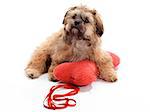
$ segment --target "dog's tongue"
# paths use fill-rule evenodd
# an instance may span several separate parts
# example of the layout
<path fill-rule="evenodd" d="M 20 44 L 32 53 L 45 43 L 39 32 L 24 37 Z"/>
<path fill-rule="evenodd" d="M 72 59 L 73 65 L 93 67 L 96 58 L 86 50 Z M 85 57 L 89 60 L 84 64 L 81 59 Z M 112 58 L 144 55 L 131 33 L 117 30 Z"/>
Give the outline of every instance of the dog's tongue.
<path fill-rule="evenodd" d="M 72 30 L 71 30 L 73 34 L 78 34 L 79 32 L 80 31 L 76 28 L 72 28 Z"/>

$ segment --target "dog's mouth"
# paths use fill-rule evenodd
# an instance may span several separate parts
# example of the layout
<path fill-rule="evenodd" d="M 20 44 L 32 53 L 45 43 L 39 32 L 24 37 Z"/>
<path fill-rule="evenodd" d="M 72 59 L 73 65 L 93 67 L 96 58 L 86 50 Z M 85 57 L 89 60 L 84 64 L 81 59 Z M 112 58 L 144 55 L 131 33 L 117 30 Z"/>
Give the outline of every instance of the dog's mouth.
<path fill-rule="evenodd" d="M 72 27 L 71 30 L 72 35 L 73 34 L 77 34 L 80 33 L 80 29 L 76 27 Z"/>
<path fill-rule="evenodd" d="M 71 33 L 74 35 L 80 36 L 84 35 L 85 31 L 85 28 L 83 26 L 75 27 L 77 26 L 72 26 L 71 29 Z"/>

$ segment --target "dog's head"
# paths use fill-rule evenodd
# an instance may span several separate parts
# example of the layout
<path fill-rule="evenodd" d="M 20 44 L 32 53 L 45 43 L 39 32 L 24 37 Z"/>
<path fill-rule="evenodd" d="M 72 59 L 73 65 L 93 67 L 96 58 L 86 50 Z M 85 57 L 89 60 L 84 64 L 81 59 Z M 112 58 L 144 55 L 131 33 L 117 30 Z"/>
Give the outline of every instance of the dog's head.
<path fill-rule="evenodd" d="M 68 36 L 69 34 L 70 36 L 70 38 L 76 37 L 77 39 L 81 39 L 85 38 L 85 36 L 97 35 L 97 37 L 101 37 L 104 31 L 103 24 L 101 19 L 99 15 L 96 10 L 91 10 L 84 6 L 78 6 L 74 7 L 71 7 L 66 13 L 64 17 L 63 23 L 64 25 L 64 29 Z"/>

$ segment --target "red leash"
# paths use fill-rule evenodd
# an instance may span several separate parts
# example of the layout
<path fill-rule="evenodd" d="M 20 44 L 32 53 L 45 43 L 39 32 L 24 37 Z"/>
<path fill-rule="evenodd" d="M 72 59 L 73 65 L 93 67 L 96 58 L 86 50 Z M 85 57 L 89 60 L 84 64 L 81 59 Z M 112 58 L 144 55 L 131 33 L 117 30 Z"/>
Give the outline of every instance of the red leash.
<path fill-rule="evenodd" d="M 72 107 L 76 105 L 76 101 L 73 99 L 66 98 L 66 96 L 71 96 L 77 94 L 79 92 L 79 88 L 75 86 L 68 84 L 62 84 L 58 85 L 52 86 L 52 88 L 51 88 L 49 93 L 44 100 L 43 104 L 45 108 L 49 109 L 53 109 L 53 110 L 57 109 L 61 109 L 65 108 L 69 106 Z M 67 93 L 63 94 L 56 94 L 52 95 L 56 89 L 60 89 L 58 88 L 72 89 L 73 89 L 73 90 Z M 64 103 L 57 103 L 55 102 L 60 102 L 58 101 L 64 101 Z M 47 99 L 47 105 L 44 104 Z"/>

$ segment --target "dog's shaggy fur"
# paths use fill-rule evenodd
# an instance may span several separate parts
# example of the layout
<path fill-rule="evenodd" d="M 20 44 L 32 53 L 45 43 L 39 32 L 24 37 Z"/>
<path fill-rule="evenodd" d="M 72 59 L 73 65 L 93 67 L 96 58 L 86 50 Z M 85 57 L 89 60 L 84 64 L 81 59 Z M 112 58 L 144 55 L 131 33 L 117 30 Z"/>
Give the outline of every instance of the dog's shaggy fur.
<path fill-rule="evenodd" d="M 100 38 L 104 31 L 102 21 L 99 15 L 96 10 L 92 10 L 84 6 L 77 6 L 69 9 L 66 13 L 63 22 L 64 26 L 61 30 L 54 34 L 39 47 L 36 49 L 26 69 L 25 70 L 27 75 L 31 78 L 35 78 L 39 77 L 42 73 L 48 72 L 49 76 L 49 79 L 54 81 L 55 77 L 53 73 L 53 69 L 59 64 L 63 63 L 64 62 L 71 62 L 84 60 L 86 59 L 94 61 L 96 63 L 100 73 L 99 78 L 103 79 L 103 80 L 112 82 L 117 80 L 116 74 L 113 66 L 111 57 L 104 51 L 100 48 L 101 42 L 101 38 Z"/>

